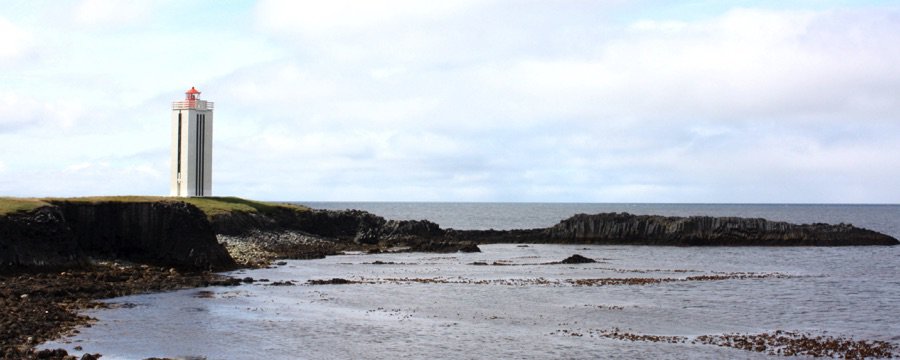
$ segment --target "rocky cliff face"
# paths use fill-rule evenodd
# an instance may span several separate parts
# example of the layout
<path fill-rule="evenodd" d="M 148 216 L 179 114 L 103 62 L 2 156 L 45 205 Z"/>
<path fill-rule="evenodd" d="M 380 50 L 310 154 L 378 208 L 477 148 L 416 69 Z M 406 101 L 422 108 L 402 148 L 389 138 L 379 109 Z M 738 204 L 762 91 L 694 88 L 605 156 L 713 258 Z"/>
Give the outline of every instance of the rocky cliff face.
<path fill-rule="evenodd" d="M 0 216 L 0 268 L 66 265 L 78 263 L 80 258 L 77 244 L 58 207 L 45 206 L 31 212 L 10 214 L 5 216 Z"/>
<path fill-rule="evenodd" d="M 85 262 L 87 258 L 115 259 L 186 268 L 219 270 L 233 268 L 235 264 L 223 246 L 219 245 L 212 229 L 203 212 L 191 205 L 179 202 L 102 202 L 94 203 L 62 200 L 52 202 L 52 206 L 43 207 L 31 212 L 0 216 L 0 268 L 27 267 L 70 266 Z"/>
<path fill-rule="evenodd" d="M 212 219 L 213 227 L 219 235 L 242 235 L 255 231 L 299 231 L 344 242 L 352 242 L 357 244 L 402 243 L 406 241 L 441 238 L 445 232 L 438 224 L 424 220 L 388 220 L 365 211 L 355 210 L 313 210 L 309 211 L 291 211 L 264 216 L 259 214 L 237 213 L 219 215 Z"/>
<path fill-rule="evenodd" d="M 714 217 L 697 216 L 689 217 L 638 216 L 625 213 L 607 213 L 593 215 L 579 214 L 543 231 L 543 236 L 560 242 L 659 245 L 705 246 L 837 246 L 860 245 L 895 245 L 899 242 L 890 236 L 844 224 L 833 225 L 821 224 L 799 225 L 756 218 Z"/>
<path fill-rule="evenodd" d="M 213 226 L 222 237 L 232 243 L 251 243 L 255 246 L 261 246 L 263 250 L 275 253 L 282 257 L 293 258 L 295 253 L 308 254 L 311 246 L 318 249 L 329 246 L 333 249 L 358 249 L 371 250 L 395 247 L 404 247 L 415 250 L 441 252 L 476 251 L 474 244 L 447 236 L 447 232 L 437 224 L 426 220 L 387 220 L 381 217 L 364 211 L 354 210 L 333 211 L 329 210 L 314 210 L 310 211 L 292 211 L 267 215 L 260 219 L 260 215 L 239 213 L 224 214 L 213 218 Z M 282 241 L 282 246 L 278 246 L 279 241 L 271 241 L 275 238 L 299 238 L 316 238 L 315 243 L 290 241 Z"/>
<path fill-rule="evenodd" d="M 223 269 L 234 268 L 234 263 L 223 246 L 218 244 L 213 230 L 204 213 L 194 206 L 181 202 L 110 202 L 88 203 L 61 201 L 53 203 L 59 207 L 80 249 L 86 253 L 105 257 L 168 265 L 186 266 L 201 269 Z"/>

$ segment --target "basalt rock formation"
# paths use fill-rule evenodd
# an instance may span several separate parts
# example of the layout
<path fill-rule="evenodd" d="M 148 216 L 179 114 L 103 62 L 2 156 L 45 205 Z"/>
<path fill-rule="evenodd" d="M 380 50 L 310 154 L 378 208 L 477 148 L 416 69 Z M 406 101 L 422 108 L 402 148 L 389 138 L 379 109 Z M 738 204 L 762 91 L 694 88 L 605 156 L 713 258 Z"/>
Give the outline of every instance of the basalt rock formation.
<path fill-rule="evenodd" d="M 607 213 L 594 215 L 578 214 L 544 231 L 547 237 L 565 242 L 582 243 L 607 243 L 659 245 L 708 246 L 822 246 L 877 245 L 898 245 L 898 240 L 884 234 L 846 224 L 829 225 L 820 223 L 800 225 L 755 218 L 719 217 L 700 216 L 684 217 L 669 217 L 620 213 Z"/>
<path fill-rule="evenodd" d="M 225 235 L 245 235 L 253 231 L 299 231 L 344 242 L 349 241 L 359 244 L 398 243 L 438 238 L 445 234 L 438 224 L 425 220 L 389 220 L 365 211 L 355 210 L 311 210 L 309 211 L 283 211 L 268 215 L 238 212 L 216 215 L 211 220 L 215 233 Z"/>
<path fill-rule="evenodd" d="M 77 243 L 65 221 L 62 213 L 58 207 L 44 206 L 30 212 L 16 213 L 0 217 L 0 269 L 11 267 L 33 267 L 77 264 L 80 260 Z"/>
<path fill-rule="evenodd" d="M 695 216 L 689 217 L 670 217 L 622 213 L 580 214 L 568 218 L 549 228 L 505 230 L 467 230 L 441 229 L 439 225 L 425 220 L 388 221 L 383 218 L 364 211 L 352 210 L 336 211 L 316 210 L 304 212 L 296 212 L 287 217 L 268 222 L 256 222 L 269 230 L 277 229 L 298 231 L 354 244 L 386 246 L 406 246 L 425 249 L 434 248 L 449 249 L 448 244 L 528 243 L 615 244 L 686 246 L 845 246 L 868 245 L 898 245 L 897 238 L 847 224 L 797 224 L 753 218 Z M 227 228 L 235 226 L 223 224 L 233 220 L 225 217 L 214 220 L 214 228 Z"/>
<path fill-rule="evenodd" d="M 425 220 L 390 221 L 365 211 L 300 210 L 277 207 L 265 214 L 237 211 L 207 217 L 206 213 L 191 204 L 173 200 L 151 201 L 84 201 L 64 200 L 47 200 L 51 204 L 31 211 L 0 215 L 0 268 L 69 266 L 81 263 L 90 258 L 112 258 L 154 264 L 201 269 L 226 269 L 234 267 L 235 263 L 223 245 L 218 242 L 225 235 L 248 239 L 248 247 L 274 256 L 302 258 L 317 257 L 351 249 L 375 250 L 401 247 L 416 251 L 477 251 L 476 244 L 499 243 L 544 243 L 700 246 L 823 246 L 898 245 L 897 238 L 845 224 L 811 224 L 799 225 L 762 219 L 727 217 L 669 217 L 621 213 L 579 214 L 548 228 L 516 230 L 465 230 L 441 229 L 439 225 Z M 263 234 L 265 239 L 251 240 Z"/>
<path fill-rule="evenodd" d="M 192 269 L 211 269 L 222 270 L 234 268 L 235 264 L 223 246 L 218 243 L 214 233 L 204 213 L 193 205 L 175 201 L 145 202 L 87 202 L 59 200 L 32 211 L 9 214 L 0 217 L 0 270 L 7 269 L 43 267 L 64 267 L 84 264 L 89 258 L 104 259 L 115 259 Z"/>
<path fill-rule="evenodd" d="M 461 239 L 474 240 L 480 243 L 520 243 L 524 242 L 547 243 L 597 244 L 662 245 L 677 246 L 845 246 L 868 245 L 900 245 L 897 239 L 884 234 L 846 224 L 833 225 L 820 223 L 799 225 L 756 218 L 694 216 L 690 217 L 670 217 L 621 213 L 602 213 L 592 215 L 578 214 L 546 229 L 499 231 L 451 231 L 454 236 Z"/>
<path fill-rule="evenodd" d="M 97 202 L 55 201 L 54 204 L 60 208 L 80 250 L 94 256 L 121 259 L 146 263 L 205 269 L 228 269 L 236 266 L 225 248 L 218 244 L 213 230 L 204 213 L 196 207 L 186 203 L 174 201 L 142 202 Z"/>

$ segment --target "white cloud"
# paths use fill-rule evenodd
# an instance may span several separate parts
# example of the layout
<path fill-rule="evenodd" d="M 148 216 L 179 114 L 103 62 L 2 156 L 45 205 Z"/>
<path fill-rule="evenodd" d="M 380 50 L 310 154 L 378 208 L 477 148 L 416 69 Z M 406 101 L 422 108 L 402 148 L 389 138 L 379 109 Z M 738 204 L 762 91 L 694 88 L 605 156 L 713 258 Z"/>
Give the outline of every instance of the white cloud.
<path fill-rule="evenodd" d="M 33 36 L 27 31 L 4 18 L 0 17 L 0 43 L 0 64 L 1 62 L 19 58 L 26 54 L 33 46 Z"/>
<path fill-rule="evenodd" d="M 886 45 L 900 40 L 900 24 L 892 23 L 872 34 L 881 39 L 860 45 L 851 38 L 831 38 L 829 45 L 818 41 L 837 30 L 829 26 L 853 27 L 861 25 L 838 20 L 857 20 L 840 13 L 789 13 L 765 11 L 735 10 L 721 17 L 694 24 L 660 25 L 639 20 L 633 27 L 642 31 L 601 45 L 601 56 L 591 59 L 528 59 L 517 63 L 499 78 L 496 90 L 521 93 L 529 111 L 554 112 L 558 110 L 533 108 L 545 104 L 587 115 L 695 120 L 712 118 L 726 120 L 751 119 L 864 111 L 870 110 L 885 114 L 887 110 L 900 111 L 900 100 L 886 100 L 884 89 L 898 86 L 900 75 L 884 63 L 900 61 L 900 52 Z M 837 49 L 848 47 L 861 47 L 852 53 Z M 535 98 L 547 100 L 534 103 Z"/>
<path fill-rule="evenodd" d="M 71 101 L 47 99 L 41 99 L 28 95 L 21 95 L 14 92 L 0 92 L 0 133 L 36 126 L 50 126 L 56 129 L 68 129 L 74 126 L 83 115 L 83 106 Z"/>
<path fill-rule="evenodd" d="M 469 0 L 432 2 L 412 0 L 392 0 L 360 1 L 348 0 L 318 1 L 267 0 L 261 2 L 257 8 L 257 22 L 266 28 L 280 32 L 299 33 L 311 36 L 320 35 L 325 33 L 365 31 L 374 27 L 395 26 L 404 22 L 426 22 L 435 20 L 468 7 L 473 2 Z"/>
<path fill-rule="evenodd" d="M 75 20 L 77 24 L 95 27 L 114 27 L 131 24 L 132 25 L 142 19 L 150 15 L 153 9 L 153 5 L 159 2 L 142 1 L 138 2 L 133 1 L 127 2 L 112 0 L 82 0 L 75 8 L 73 14 Z"/>

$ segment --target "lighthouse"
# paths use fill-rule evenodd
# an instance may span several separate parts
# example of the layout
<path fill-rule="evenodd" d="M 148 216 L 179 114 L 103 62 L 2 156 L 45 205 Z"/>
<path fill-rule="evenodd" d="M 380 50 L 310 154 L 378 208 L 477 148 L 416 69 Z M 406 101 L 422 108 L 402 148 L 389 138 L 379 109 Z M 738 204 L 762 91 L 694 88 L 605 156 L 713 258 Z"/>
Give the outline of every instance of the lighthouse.
<path fill-rule="evenodd" d="M 200 100 L 200 92 L 193 87 L 185 93 L 185 99 L 181 101 L 173 101 L 172 106 L 172 134 L 170 195 L 183 197 L 200 196 L 210 196 L 212 188 L 212 146 L 213 124 L 213 102 Z"/>

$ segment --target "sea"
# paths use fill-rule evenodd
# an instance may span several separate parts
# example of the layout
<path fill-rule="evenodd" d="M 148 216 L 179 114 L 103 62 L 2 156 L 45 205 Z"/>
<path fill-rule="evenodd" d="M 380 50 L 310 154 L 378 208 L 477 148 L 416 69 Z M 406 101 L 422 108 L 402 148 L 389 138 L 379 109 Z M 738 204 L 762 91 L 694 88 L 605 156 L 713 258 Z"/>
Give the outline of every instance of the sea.
<path fill-rule="evenodd" d="M 450 253 L 343 254 L 315 260 L 288 260 L 272 268 L 236 271 L 230 275 L 266 280 L 234 287 L 214 287 L 107 299 L 113 308 L 84 311 L 98 321 L 73 336 L 42 344 L 41 348 L 66 348 L 71 354 L 102 353 L 104 360 L 161 357 L 189 359 L 597 359 L 769 359 L 781 356 L 692 342 L 705 335 L 776 333 L 785 331 L 869 341 L 882 341 L 900 346 L 900 246 L 822 247 L 684 247 L 587 245 L 498 244 L 481 246 L 481 253 Z M 316 209 L 363 209 L 392 220 L 425 219 L 453 229 L 503 229 L 548 227 L 577 213 L 621 212 L 675 216 L 707 215 L 749 217 L 796 223 L 848 223 L 900 238 L 900 205 L 732 204 L 636 204 L 297 202 Z M 559 264 L 574 253 L 593 259 L 597 263 Z M 313 285 L 310 280 L 348 279 L 348 284 Z M 637 341 L 605 336 L 614 332 L 638 335 Z M 649 341 L 654 336 L 679 337 L 682 342 Z M 290 281 L 294 286 L 272 286 L 276 282 Z"/>

